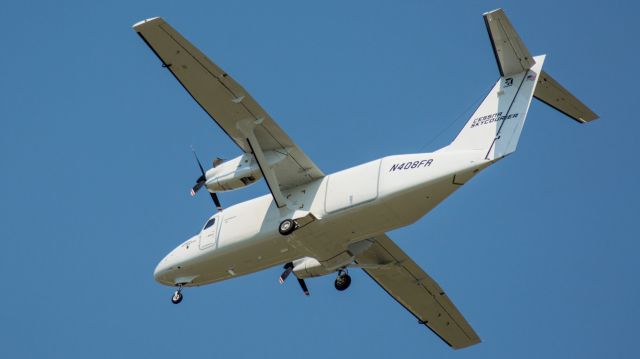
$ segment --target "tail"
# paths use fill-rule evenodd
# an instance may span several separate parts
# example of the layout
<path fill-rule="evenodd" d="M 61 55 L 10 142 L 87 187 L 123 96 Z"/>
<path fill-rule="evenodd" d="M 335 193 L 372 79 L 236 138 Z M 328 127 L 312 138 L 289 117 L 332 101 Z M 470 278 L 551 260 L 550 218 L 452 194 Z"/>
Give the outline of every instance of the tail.
<path fill-rule="evenodd" d="M 485 22 L 501 76 L 470 119 L 451 144 L 442 150 L 451 151 L 481 150 L 486 151 L 485 160 L 497 160 L 515 151 L 532 98 L 534 97 L 581 123 L 589 122 L 599 117 L 594 113 L 546 73 L 542 71 L 545 55 L 532 57 L 502 10 L 498 9 L 484 14 Z"/>

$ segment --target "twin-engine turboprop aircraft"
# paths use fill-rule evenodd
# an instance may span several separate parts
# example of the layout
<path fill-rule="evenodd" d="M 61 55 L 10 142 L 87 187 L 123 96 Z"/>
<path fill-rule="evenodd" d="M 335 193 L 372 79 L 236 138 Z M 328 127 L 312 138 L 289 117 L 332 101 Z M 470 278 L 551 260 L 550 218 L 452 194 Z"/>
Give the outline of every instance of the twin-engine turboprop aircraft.
<path fill-rule="evenodd" d="M 205 172 L 198 160 L 202 174 L 193 188 L 192 195 L 204 186 L 210 193 L 219 210 L 205 224 L 200 232 L 177 247 L 161 260 L 154 273 L 157 282 L 178 288 L 171 299 L 175 303 L 182 301 L 182 288 L 213 283 L 284 264 L 281 284 L 292 272 L 307 295 L 306 278 L 338 273 L 335 283 L 336 290 L 345 290 L 351 282 L 347 269 L 360 268 L 427 327 L 453 348 L 463 348 L 480 342 L 479 338 L 439 285 L 399 248 L 385 233 L 417 221 L 483 169 L 515 151 L 531 100 L 533 96 L 582 124 L 598 117 L 542 69 L 545 55 L 532 57 L 501 9 L 483 14 L 501 77 L 451 144 L 434 152 L 389 156 L 327 175 L 317 167 L 262 108 L 248 92 L 161 18 L 153 18 L 136 23 L 133 28 L 190 95 L 238 146 L 243 154 L 230 161 L 215 160 L 214 167 Z M 216 193 L 242 188 L 256 182 L 261 178 L 265 178 L 270 194 L 222 209 Z"/>

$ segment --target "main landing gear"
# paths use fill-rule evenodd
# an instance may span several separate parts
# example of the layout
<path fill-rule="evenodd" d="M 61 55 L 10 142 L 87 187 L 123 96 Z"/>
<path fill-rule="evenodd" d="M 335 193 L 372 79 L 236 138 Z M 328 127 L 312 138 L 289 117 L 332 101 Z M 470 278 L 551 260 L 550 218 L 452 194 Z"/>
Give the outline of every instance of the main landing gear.
<path fill-rule="evenodd" d="M 338 275 L 334 283 L 335 288 L 339 291 L 343 291 L 347 289 L 350 286 L 351 282 L 351 278 L 348 274 L 346 270 L 338 270 Z"/>
<path fill-rule="evenodd" d="M 281 222 L 278 229 L 280 234 L 285 236 L 290 234 L 297 229 L 298 226 L 296 222 L 292 219 L 285 219 L 285 220 Z"/>
<path fill-rule="evenodd" d="M 178 288 L 174 293 L 171 299 L 172 303 L 174 304 L 178 304 L 182 301 L 183 297 L 182 292 L 181 294 L 182 289 L 182 285 L 178 285 Z"/>

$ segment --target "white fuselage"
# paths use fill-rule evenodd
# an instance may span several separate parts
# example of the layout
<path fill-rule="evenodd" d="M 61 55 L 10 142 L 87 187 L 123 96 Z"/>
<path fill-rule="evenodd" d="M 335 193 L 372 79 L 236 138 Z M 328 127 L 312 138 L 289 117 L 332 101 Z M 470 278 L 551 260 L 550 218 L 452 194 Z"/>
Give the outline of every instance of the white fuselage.
<path fill-rule="evenodd" d="M 283 191 L 289 205 L 279 209 L 270 194 L 237 204 L 215 214 L 215 223 L 175 248 L 157 266 L 154 276 L 161 284 L 193 286 L 203 285 L 251 273 L 304 257 L 316 258 L 328 272 L 349 266 L 353 259 L 349 251 L 349 245 L 387 231 L 413 223 L 423 216 L 482 169 L 495 161 L 485 160 L 486 151 L 449 151 L 445 149 L 436 152 L 390 156 L 337 172 L 305 185 Z M 287 218 L 313 218 L 311 222 L 287 236 L 280 235 L 278 225 Z"/>

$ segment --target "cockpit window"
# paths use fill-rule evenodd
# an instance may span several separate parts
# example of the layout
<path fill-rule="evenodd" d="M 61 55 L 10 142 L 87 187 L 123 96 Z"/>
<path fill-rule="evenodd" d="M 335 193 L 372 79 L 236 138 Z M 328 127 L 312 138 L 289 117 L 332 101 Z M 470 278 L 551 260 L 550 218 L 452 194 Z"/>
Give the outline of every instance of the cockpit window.
<path fill-rule="evenodd" d="M 210 227 L 215 223 L 215 218 L 211 218 L 205 225 L 203 229 L 204 230 L 205 230 Z"/>

